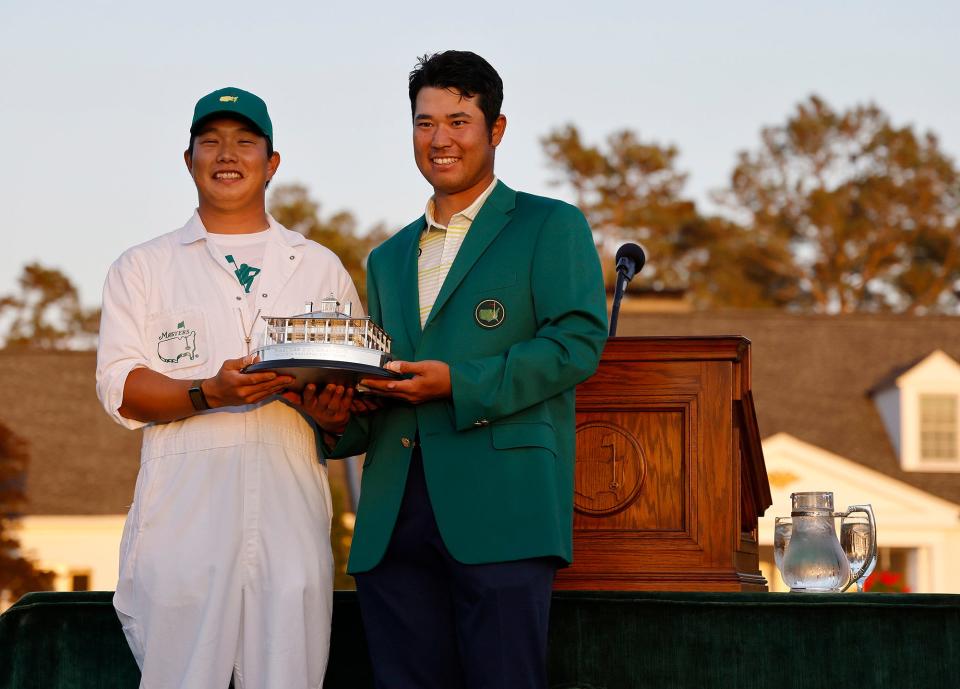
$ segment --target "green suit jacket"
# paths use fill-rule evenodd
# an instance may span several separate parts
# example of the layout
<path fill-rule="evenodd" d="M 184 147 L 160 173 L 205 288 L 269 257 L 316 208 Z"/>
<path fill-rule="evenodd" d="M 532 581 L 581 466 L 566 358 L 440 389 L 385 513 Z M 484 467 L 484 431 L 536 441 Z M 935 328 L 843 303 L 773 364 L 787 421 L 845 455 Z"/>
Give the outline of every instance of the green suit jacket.
<path fill-rule="evenodd" d="M 555 200 L 514 191 L 500 182 L 479 211 L 457 255 L 422 331 L 418 313 L 418 242 L 426 221 L 422 216 L 373 251 L 367 264 L 369 315 L 393 337 L 393 357 L 403 360 L 443 360 L 450 365 L 453 398 L 414 405 L 396 403 L 365 417 L 354 417 L 329 457 L 367 453 L 349 568 L 355 574 L 375 568 L 387 548 L 402 498 L 414 439 L 419 434 L 428 490 L 442 539 L 453 557 L 468 565 L 554 555 L 571 562 L 575 416 L 574 387 L 594 373 L 607 335 L 605 291 L 596 249 L 587 223 L 577 207 Z"/>

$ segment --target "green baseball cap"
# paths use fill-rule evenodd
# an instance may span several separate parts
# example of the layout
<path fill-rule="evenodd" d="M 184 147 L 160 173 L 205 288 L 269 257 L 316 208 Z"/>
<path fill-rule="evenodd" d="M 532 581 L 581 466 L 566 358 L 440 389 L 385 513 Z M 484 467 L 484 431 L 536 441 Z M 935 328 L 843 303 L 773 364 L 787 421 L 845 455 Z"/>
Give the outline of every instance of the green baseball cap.
<path fill-rule="evenodd" d="M 252 123 L 272 144 L 273 140 L 272 122 L 269 116 L 265 102 L 257 96 L 244 90 L 233 87 L 227 87 L 215 91 L 201 98 L 196 104 L 190 131 L 194 135 L 198 126 L 201 122 L 213 116 L 226 116 L 239 117 Z"/>

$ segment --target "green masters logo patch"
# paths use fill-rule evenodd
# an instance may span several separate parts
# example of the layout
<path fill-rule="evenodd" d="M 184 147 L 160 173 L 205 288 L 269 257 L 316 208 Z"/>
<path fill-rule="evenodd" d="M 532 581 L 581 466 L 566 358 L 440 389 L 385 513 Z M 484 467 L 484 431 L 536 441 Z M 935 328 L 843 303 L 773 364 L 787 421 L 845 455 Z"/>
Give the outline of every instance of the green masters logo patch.
<path fill-rule="evenodd" d="M 196 331 L 186 327 L 184 321 L 180 321 L 174 330 L 162 332 L 158 337 L 157 353 L 159 358 L 166 363 L 179 363 L 180 359 L 187 358 L 192 362 L 199 356 L 196 351 Z"/>
<path fill-rule="evenodd" d="M 494 328 L 500 325 L 505 319 L 505 310 L 503 306 L 499 301 L 493 299 L 489 299 L 480 302 L 476 307 L 475 312 L 475 319 L 478 324 L 485 328 Z"/>

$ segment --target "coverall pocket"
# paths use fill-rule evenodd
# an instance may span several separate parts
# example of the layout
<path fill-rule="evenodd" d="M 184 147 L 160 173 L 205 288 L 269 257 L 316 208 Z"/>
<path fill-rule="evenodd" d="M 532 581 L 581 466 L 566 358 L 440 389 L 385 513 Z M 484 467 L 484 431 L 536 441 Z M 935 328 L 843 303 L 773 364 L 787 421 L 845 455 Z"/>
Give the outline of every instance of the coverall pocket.
<path fill-rule="evenodd" d="M 141 668 L 144 655 L 142 639 L 134 616 L 137 606 L 135 591 L 134 571 L 135 567 L 137 550 L 136 545 L 140 538 L 140 534 L 132 520 L 129 516 L 125 527 L 121 547 L 121 556 L 120 571 L 115 593 L 113 599 L 114 608 L 129 646 L 138 664 Z"/>
<path fill-rule="evenodd" d="M 131 549 L 137 536 L 143 529 L 145 513 L 149 510 L 158 481 L 157 475 L 160 469 L 161 463 L 160 458 L 144 458 L 139 471 L 134 496 L 134 502 L 128 514 L 127 523 L 132 527 L 131 534 Z M 126 526 L 124 535 L 126 538 Z"/>
<path fill-rule="evenodd" d="M 116 608 L 117 615 L 121 622 L 122 631 L 127 641 L 129 647 L 139 667 L 142 669 L 144 654 L 143 646 L 138 627 L 133 619 Z"/>
<path fill-rule="evenodd" d="M 181 379 L 189 377 L 188 373 L 206 364 L 210 355 L 210 335 L 205 314 L 198 305 L 184 305 L 151 314 L 146 319 L 144 338 L 150 349 L 151 366 L 154 370 Z"/>

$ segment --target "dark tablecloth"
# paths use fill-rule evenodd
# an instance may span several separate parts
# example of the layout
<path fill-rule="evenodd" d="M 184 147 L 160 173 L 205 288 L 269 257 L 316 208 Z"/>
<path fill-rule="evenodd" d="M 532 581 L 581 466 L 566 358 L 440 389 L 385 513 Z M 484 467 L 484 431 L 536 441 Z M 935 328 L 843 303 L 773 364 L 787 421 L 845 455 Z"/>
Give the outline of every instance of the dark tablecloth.
<path fill-rule="evenodd" d="M 832 689 L 841 687 L 907 689 L 960 688 L 960 595 L 827 594 L 819 595 L 715 593 L 557 592 L 554 596 L 550 634 L 550 682 L 554 689 L 694 688 L 699 689 Z M 112 608 L 110 592 L 40 593 L 26 595 L 0 618 L 0 689 L 134 689 L 140 678 Z M 372 687 L 369 660 L 354 592 L 336 592 L 327 689 L 366 689 Z"/>

